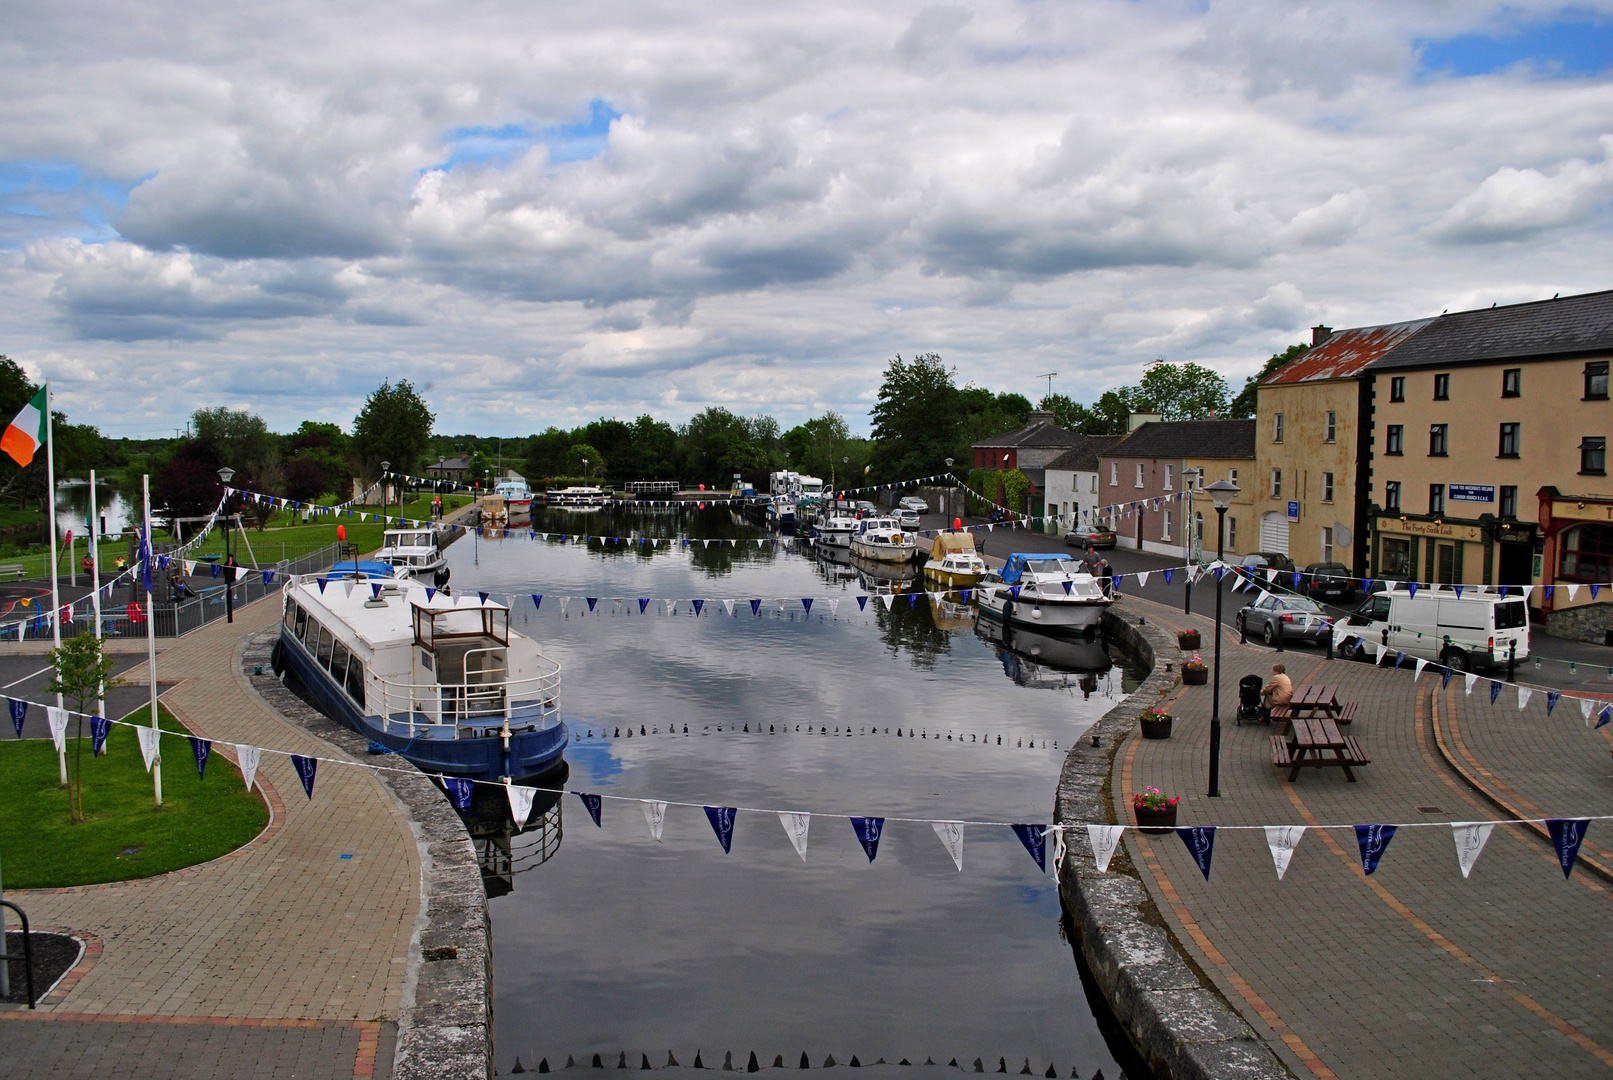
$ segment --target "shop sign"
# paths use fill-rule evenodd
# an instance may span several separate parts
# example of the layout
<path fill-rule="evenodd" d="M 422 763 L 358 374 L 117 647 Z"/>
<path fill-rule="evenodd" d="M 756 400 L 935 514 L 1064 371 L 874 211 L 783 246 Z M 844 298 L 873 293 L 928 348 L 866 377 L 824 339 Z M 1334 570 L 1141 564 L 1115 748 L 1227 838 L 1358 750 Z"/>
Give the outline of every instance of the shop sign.
<path fill-rule="evenodd" d="M 1448 498 L 1453 501 L 1460 501 L 1484 503 L 1491 503 L 1495 501 L 1496 495 L 1496 488 L 1492 485 L 1460 484 L 1451 483 L 1448 488 Z"/>
<path fill-rule="evenodd" d="M 1300 505 L 1297 500 L 1289 500 L 1287 503 L 1287 520 L 1292 523 L 1297 523 L 1299 520 L 1299 509 Z"/>

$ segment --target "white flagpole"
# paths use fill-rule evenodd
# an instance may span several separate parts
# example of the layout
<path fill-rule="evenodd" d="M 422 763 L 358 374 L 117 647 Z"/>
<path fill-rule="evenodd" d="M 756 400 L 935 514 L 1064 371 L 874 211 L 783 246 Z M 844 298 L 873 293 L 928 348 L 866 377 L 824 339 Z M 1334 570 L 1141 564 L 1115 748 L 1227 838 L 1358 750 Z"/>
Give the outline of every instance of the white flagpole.
<path fill-rule="evenodd" d="M 146 612 L 149 691 L 150 726 L 155 731 L 160 729 L 157 694 L 157 670 L 154 628 L 154 606 L 152 594 L 148 586 L 146 592 Z M 145 563 L 142 573 L 143 578 L 151 576 L 151 562 L 154 551 L 151 529 L 151 507 L 149 489 L 149 474 L 145 474 L 142 481 L 144 509 L 144 551 L 140 554 Z M 155 801 L 159 808 L 162 804 L 162 782 L 160 748 L 152 763 Z"/>
<path fill-rule="evenodd" d="M 56 534 L 57 525 L 55 491 L 53 429 L 50 388 L 47 380 L 45 387 L 45 405 L 47 488 L 48 506 L 49 547 L 52 605 L 51 621 L 54 648 L 61 649 L 60 617 L 61 613 L 57 559 Z M 58 751 L 60 779 L 62 786 L 67 786 L 69 782 L 64 741 L 62 749 Z M 63 694 L 57 693 L 56 698 L 58 709 L 63 709 L 65 705 Z"/>
<path fill-rule="evenodd" d="M 95 638 L 103 640 L 102 610 L 99 577 L 100 571 L 98 553 L 99 543 L 96 489 L 96 471 L 92 469 L 90 475 L 89 509 L 86 534 L 91 564 L 90 568 Z M 99 686 L 97 709 L 98 715 L 105 716 L 106 710 L 104 681 Z"/>

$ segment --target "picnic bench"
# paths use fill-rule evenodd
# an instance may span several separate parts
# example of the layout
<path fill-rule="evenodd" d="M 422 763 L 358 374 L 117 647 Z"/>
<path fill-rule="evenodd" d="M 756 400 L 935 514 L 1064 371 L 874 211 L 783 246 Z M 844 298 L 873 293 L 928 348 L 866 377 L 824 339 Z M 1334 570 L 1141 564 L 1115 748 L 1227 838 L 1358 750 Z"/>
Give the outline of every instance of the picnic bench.
<path fill-rule="evenodd" d="M 1338 687 L 1318 684 L 1309 684 L 1301 688 L 1289 703 L 1271 708 L 1271 718 L 1275 721 L 1291 721 L 1297 718 L 1327 717 L 1340 725 L 1349 725 L 1356 716 L 1357 703 L 1353 701 L 1339 702 L 1337 695 Z"/>
<path fill-rule="evenodd" d="M 0 578 L 4 578 L 8 577 L 20 580 L 24 578 L 26 574 L 25 567 L 21 564 L 4 564 L 0 566 Z"/>
<path fill-rule="evenodd" d="M 1330 717 L 1292 718 L 1290 734 L 1271 737 L 1272 762 L 1275 767 L 1289 768 L 1289 782 L 1296 782 L 1300 771 L 1303 767 L 1341 767 L 1348 782 L 1355 782 L 1353 767 L 1370 764 L 1370 758 L 1356 737 L 1343 735 Z"/>

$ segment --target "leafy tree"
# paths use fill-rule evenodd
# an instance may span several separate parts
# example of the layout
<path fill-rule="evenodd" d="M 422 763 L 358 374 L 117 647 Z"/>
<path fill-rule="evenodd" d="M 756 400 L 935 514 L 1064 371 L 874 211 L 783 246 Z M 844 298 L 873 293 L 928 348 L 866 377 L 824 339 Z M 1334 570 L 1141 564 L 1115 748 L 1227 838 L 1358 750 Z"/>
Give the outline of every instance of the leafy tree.
<path fill-rule="evenodd" d="M 1138 386 L 1124 388 L 1123 392 L 1133 412 L 1154 413 L 1169 421 L 1198 419 L 1227 415 L 1229 394 L 1226 380 L 1218 372 L 1193 362 L 1175 364 L 1158 359 L 1148 365 Z"/>
<path fill-rule="evenodd" d="M 757 441 L 753 423 L 721 406 L 712 406 L 693 417 L 679 432 L 683 447 L 683 476 L 685 481 L 694 480 L 725 486 L 736 472 L 755 482 L 758 473 L 766 473 L 769 463 L 769 448 Z"/>
<path fill-rule="evenodd" d="M 1248 377 L 1239 393 L 1231 402 L 1230 411 L 1233 417 L 1241 419 L 1253 418 L 1257 415 L 1258 397 L 1258 384 L 1285 364 L 1309 351 L 1310 347 L 1309 343 L 1298 343 L 1290 346 L 1281 353 L 1274 354 L 1267 360 L 1258 374 Z"/>
<path fill-rule="evenodd" d="M 479 448 L 473 448 L 468 458 L 464 482 L 468 484 L 480 486 L 485 489 L 491 487 L 491 479 L 493 472 L 486 457 Z"/>
<path fill-rule="evenodd" d="M 631 439 L 626 458 L 618 471 L 625 479 L 648 480 L 665 480 L 677 478 L 678 439 L 676 430 L 669 424 L 641 414 L 631 426 Z"/>
<path fill-rule="evenodd" d="M 621 420 L 600 418 L 573 432 L 574 441 L 584 443 L 594 448 L 598 456 L 590 455 L 595 475 L 606 476 L 606 464 L 609 463 L 609 476 L 625 480 L 624 468 L 632 461 L 633 428 Z"/>
<path fill-rule="evenodd" d="M 170 460 L 161 466 L 154 477 L 153 502 L 164 506 L 173 516 L 194 517 L 210 512 L 217 504 L 223 487 L 217 473 L 222 463 L 212 446 L 197 439 L 183 441 L 176 449 Z"/>
<path fill-rule="evenodd" d="M 315 501 L 329 489 L 329 478 L 324 463 L 314 455 L 304 454 L 294 458 L 284 466 L 284 495 L 298 502 Z"/>
<path fill-rule="evenodd" d="M 957 456 L 960 428 L 959 391 L 954 382 L 954 371 L 946 367 L 940 355 L 926 352 L 907 362 L 898 354 L 889 362 L 871 415 L 873 442 L 873 480 L 887 481 L 936 472 L 944 468 L 944 458 Z"/>
<path fill-rule="evenodd" d="M 533 480 L 561 475 L 565 470 L 567 452 L 571 444 L 571 438 L 568 433 L 551 426 L 540 434 L 534 435 L 528 440 L 525 464 L 527 476 Z"/>
<path fill-rule="evenodd" d="M 607 464 L 599 450 L 585 442 L 578 442 L 571 445 L 566 456 L 566 470 L 568 474 L 591 477 L 596 473 L 603 474 Z"/>
<path fill-rule="evenodd" d="M 245 410 L 234 410 L 221 406 L 196 410 L 192 417 L 193 437 L 210 447 L 222 463 L 244 474 L 256 473 L 275 452 L 275 441 L 262 417 Z"/>
<path fill-rule="evenodd" d="M 1030 402 L 1022 395 L 1015 393 L 995 393 L 983 388 L 967 386 L 959 390 L 960 428 L 957 446 L 950 455 L 960 462 L 972 460 L 972 445 L 982 440 L 1023 428 L 1029 422 Z"/>
<path fill-rule="evenodd" d="M 792 469 L 824 479 L 826 483 L 832 479 L 837 486 L 848 482 L 849 463 L 842 460 L 849 457 L 850 431 L 843 417 L 832 411 L 797 426 L 784 433 L 780 441 L 787 462 Z"/>
<path fill-rule="evenodd" d="M 408 380 L 401 380 L 395 386 L 387 380 L 369 396 L 354 422 L 353 444 L 363 462 L 369 466 L 388 460 L 394 472 L 417 474 L 427 450 L 435 417 Z"/>
<path fill-rule="evenodd" d="M 1076 403 L 1064 395 L 1050 395 L 1042 399 L 1041 407 L 1053 414 L 1055 423 L 1060 427 L 1090 435 L 1110 435 L 1125 434 L 1128 428 L 1130 408 L 1125 397 L 1128 388 L 1107 391 L 1090 407 Z"/>
<path fill-rule="evenodd" d="M 73 700 L 77 714 L 77 736 L 70 776 L 69 798 L 71 823 L 76 824 L 84 820 L 82 769 L 82 752 L 84 740 L 84 715 L 91 701 L 101 696 L 104 688 L 109 689 L 122 684 L 122 680 L 111 676 L 117 659 L 103 651 L 103 642 L 92 634 L 80 634 L 66 641 L 49 655 L 53 671 L 45 690 Z"/>

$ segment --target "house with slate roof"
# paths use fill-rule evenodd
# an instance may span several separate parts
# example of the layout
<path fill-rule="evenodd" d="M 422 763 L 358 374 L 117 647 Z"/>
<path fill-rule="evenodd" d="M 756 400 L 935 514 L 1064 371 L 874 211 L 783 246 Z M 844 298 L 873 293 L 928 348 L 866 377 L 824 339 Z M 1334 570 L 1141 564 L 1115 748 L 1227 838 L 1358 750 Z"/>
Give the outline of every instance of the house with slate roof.
<path fill-rule="evenodd" d="M 1044 506 L 1046 515 L 1053 519 L 1049 531 L 1071 528 L 1080 522 L 1082 511 L 1090 513 L 1100 504 L 1100 456 L 1125 436 L 1102 436 L 1080 435 L 1081 443 L 1048 462 L 1044 469 Z"/>
<path fill-rule="evenodd" d="M 1242 488 L 1228 512 L 1225 550 L 1229 556 L 1255 550 L 1251 529 L 1254 495 L 1245 481 L 1255 459 L 1255 420 L 1211 419 L 1173 422 L 1149 421 L 1138 424 L 1132 432 L 1099 455 L 1099 487 L 1103 517 L 1116 532 L 1118 545 L 1180 558 L 1215 557 L 1215 513 L 1201 487 L 1218 479 L 1230 479 Z M 1191 489 L 1185 485 L 1189 470 L 1196 470 Z"/>
<path fill-rule="evenodd" d="M 1008 508 L 1017 512 L 1040 516 L 1044 514 L 1045 496 L 1045 467 L 1066 451 L 1080 447 L 1088 437 L 1059 427 L 1055 424 L 1051 413 L 1043 410 L 1033 410 L 1025 427 L 972 444 L 975 468 L 1007 472 L 1019 469 L 1032 482 L 1026 506 Z M 1001 492 L 985 491 L 980 493 L 1001 501 Z"/>

